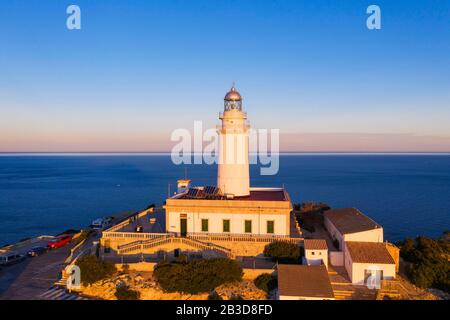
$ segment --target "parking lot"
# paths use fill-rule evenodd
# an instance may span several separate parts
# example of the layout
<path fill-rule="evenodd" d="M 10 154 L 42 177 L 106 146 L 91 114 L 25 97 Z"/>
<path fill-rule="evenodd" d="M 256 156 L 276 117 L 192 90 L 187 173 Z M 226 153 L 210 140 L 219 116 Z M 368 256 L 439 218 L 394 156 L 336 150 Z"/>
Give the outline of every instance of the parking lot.
<path fill-rule="evenodd" d="M 37 257 L 30 258 L 28 257 L 22 262 L 9 266 L 0 268 L 0 299 L 8 300 L 13 299 L 39 299 L 40 295 L 47 291 L 59 278 L 61 270 L 64 268 L 64 261 L 70 254 L 70 249 L 74 246 L 73 242 L 58 249 L 52 250 Z M 33 243 L 32 245 L 16 249 L 15 251 L 25 255 L 32 246 L 46 245 L 47 241 Z"/>

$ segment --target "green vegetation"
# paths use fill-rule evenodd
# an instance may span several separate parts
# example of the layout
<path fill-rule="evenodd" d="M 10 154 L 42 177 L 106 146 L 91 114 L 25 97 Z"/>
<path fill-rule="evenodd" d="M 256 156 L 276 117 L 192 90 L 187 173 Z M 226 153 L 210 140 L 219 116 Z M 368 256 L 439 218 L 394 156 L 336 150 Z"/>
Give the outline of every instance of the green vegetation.
<path fill-rule="evenodd" d="M 283 263 L 298 263 L 301 256 L 300 246 L 296 244 L 280 241 L 275 241 L 265 246 L 264 251 L 264 256 L 271 257 L 273 261 L 277 261 Z"/>
<path fill-rule="evenodd" d="M 208 300 L 223 300 L 223 298 L 215 291 L 211 292 L 208 296 Z"/>
<path fill-rule="evenodd" d="M 94 283 L 98 281 L 109 277 L 116 273 L 116 268 L 114 264 L 100 260 L 94 255 L 88 255 L 79 259 L 75 264 L 80 268 L 81 274 L 81 281 L 83 285 L 89 285 Z"/>
<path fill-rule="evenodd" d="M 256 287 L 268 293 L 277 287 L 277 279 L 270 274 L 266 273 L 259 275 L 258 277 L 254 279 L 254 283 Z"/>
<path fill-rule="evenodd" d="M 330 209 L 330 207 L 328 204 L 319 202 L 303 202 L 299 204 L 298 203 L 294 204 L 293 207 L 295 211 L 299 211 L 303 213 L 316 212 L 322 212 Z"/>
<path fill-rule="evenodd" d="M 409 263 L 405 270 L 407 276 L 412 283 L 421 288 L 438 288 L 450 294 L 450 234 L 447 230 L 442 237 L 436 240 L 425 237 L 417 237 L 415 240 L 411 239 L 407 239 L 399 243 L 401 257 Z"/>
<path fill-rule="evenodd" d="M 162 289 L 166 292 L 179 292 L 192 294 L 196 294 L 206 292 L 210 292 L 215 288 L 225 283 L 242 280 L 242 269 L 235 260 L 223 258 L 216 258 L 218 259 L 199 260 L 187 262 L 161 262 L 157 264 L 154 273 L 155 277 Z"/>
<path fill-rule="evenodd" d="M 330 209 L 330 206 L 324 203 L 308 202 L 304 202 L 300 204 L 294 204 L 294 211 L 296 211 L 295 215 L 297 220 L 302 229 L 311 232 L 315 232 L 316 230 L 314 225 L 319 223 L 323 223 L 323 218 L 322 216 L 323 212 Z"/>
<path fill-rule="evenodd" d="M 140 292 L 130 289 L 129 286 L 123 286 L 116 288 L 116 290 L 115 295 L 118 300 L 138 300 L 140 297 Z"/>

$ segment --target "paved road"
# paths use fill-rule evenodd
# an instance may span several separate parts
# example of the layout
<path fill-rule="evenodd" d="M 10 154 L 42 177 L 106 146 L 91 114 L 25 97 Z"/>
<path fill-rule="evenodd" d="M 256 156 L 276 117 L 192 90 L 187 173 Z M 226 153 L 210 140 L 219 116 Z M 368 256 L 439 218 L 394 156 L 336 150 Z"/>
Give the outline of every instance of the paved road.
<path fill-rule="evenodd" d="M 54 282 L 59 279 L 61 270 L 65 267 L 64 261 L 70 254 L 70 250 L 74 244 L 71 244 L 49 252 L 40 256 L 33 258 L 27 258 L 24 262 L 3 268 L 0 272 L 0 299 L 5 300 L 10 300 L 19 299 L 23 300 L 40 299 L 40 296 L 53 286 Z"/>

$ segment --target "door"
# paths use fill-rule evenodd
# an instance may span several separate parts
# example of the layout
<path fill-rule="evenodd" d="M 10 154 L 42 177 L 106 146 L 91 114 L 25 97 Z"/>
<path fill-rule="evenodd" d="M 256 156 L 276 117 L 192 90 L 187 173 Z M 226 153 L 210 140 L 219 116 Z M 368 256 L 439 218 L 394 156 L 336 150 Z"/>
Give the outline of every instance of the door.
<path fill-rule="evenodd" d="M 185 218 L 181 218 L 180 221 L 180 233 L 182 237 L 185 237 L 187 234 L 187 219 Z"/>

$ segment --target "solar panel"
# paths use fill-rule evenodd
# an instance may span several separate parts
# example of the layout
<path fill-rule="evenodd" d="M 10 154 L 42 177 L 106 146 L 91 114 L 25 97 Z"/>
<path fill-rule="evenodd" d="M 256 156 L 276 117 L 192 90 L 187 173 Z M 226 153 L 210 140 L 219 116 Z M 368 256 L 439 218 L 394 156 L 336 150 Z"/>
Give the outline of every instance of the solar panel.
<path fill-rule="evenodd" d="M 219 194 L 220 194 L 220 189 L 218 187 L 212 186 L 206 186 L 204 189 L 204 191 L 206 195 L 215 196 Z"/>
<path fill-rule="evenodd" d="M 222 197 L 220 189 L 214 186 L 206 186 L 202 188 L 204 189 L 198 188 L 189 188 L 188 192 L 186 194 L 186 198 L 197 199 L 206 199 L 204 198 L 213 199 L 218 199 Z"/>
<path fill-rule="evenodd" d="M 196 198 L 200 190 L 195 188 L 190 188 L 187 193 L 187 196 L 191 198 Z"/>

